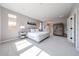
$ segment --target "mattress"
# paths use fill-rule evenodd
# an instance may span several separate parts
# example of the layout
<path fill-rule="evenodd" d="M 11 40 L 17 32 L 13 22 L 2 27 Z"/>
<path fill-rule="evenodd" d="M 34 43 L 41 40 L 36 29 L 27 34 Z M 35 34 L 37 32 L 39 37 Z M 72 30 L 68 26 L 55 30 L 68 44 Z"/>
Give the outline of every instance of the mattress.
<path fill-rule="evenodd" d="M 36 41 L 39 42 L 43 40 L 49 36 L 50 36 L 48 32 L 28 32 L 27 35 L 28 38 L 32 38 L 31 39 Z"/>

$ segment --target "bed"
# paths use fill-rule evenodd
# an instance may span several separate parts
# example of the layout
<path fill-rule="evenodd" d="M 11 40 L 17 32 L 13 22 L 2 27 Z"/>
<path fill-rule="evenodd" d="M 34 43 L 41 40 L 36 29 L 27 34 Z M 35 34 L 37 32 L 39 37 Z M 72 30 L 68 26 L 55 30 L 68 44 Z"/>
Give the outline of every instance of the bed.
<path fill-rule="evenodd" d="M 28 32 L 27 35 L 27 37 L 37 42 L 39 42 L 45 39 L 51 35 L 47 32 Z"/>

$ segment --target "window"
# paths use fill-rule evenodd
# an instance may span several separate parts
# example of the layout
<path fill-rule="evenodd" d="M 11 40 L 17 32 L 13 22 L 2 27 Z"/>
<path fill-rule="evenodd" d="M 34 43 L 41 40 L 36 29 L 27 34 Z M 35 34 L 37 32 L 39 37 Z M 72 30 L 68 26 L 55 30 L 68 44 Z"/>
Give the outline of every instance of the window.
<path fill-rule="evenodd" d="M 16 15 L 8 14 L 8 27 L 9 31 L 13 31 L 12 32 L 16 31 L 16 17 L 17 19 Z"/>

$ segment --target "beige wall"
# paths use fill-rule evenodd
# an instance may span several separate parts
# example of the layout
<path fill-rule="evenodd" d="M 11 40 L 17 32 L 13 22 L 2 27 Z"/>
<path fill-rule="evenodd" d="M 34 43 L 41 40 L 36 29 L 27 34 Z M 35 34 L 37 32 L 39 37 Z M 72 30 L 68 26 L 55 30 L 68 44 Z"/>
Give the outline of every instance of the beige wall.
<path fill-rule="evenodd" d="M 40 22 L 42 21 L 36 20 L 36 26 L 38 30 L 40 26 Z"/>
<path fill-rule="evenodd" d="M 51 20 L 46 20 L 44 23 L 45 26 L 45 30 L 49 32 L 51 36 L 52 34 L 53 36 L 53 21 Z"/>

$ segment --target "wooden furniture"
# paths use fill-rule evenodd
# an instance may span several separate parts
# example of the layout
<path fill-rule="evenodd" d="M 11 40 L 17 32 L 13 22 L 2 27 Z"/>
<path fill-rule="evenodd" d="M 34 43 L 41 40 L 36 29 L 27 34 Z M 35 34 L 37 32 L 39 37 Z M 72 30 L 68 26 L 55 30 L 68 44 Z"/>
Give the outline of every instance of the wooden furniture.
<path fill-rule="evenodd" d="M 64 24 L 62 23 L 55 23 L 57 24 L 53 24 L 53 34 L 57 36 L 64 36 Z"/>

